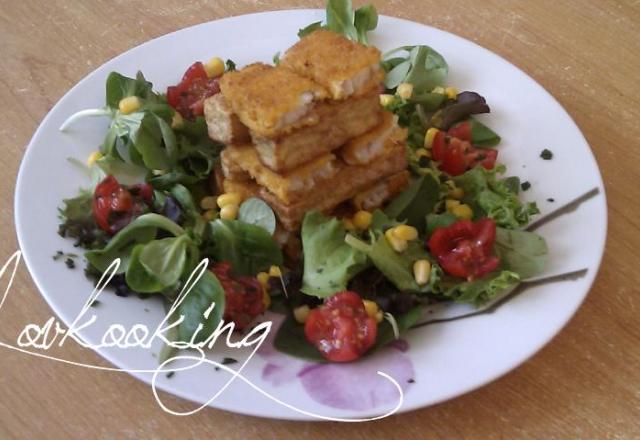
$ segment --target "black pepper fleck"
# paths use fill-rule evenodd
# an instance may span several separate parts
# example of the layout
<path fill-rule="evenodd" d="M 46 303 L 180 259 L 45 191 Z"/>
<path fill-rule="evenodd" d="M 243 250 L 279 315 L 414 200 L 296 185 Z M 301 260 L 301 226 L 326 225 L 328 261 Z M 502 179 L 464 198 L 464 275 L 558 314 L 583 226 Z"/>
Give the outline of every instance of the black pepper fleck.
<path fill-rule="evenodd" d="M 175 374 L 175 372 L 173 371 L 171 371 L 166 374 L 167 379 L 168 379 L 172 378 Z"/>

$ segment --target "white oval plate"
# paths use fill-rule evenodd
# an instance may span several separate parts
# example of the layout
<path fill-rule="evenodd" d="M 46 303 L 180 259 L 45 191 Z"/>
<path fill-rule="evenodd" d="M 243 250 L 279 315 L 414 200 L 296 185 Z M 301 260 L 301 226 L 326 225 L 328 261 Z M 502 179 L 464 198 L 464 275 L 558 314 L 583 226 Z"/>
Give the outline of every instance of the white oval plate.
<path fill-rule="evenodd" d="M 382 16 L 371 42 L 385 51 L 401 45 L 428 44 L 440 52 L 450 64 L 449 83 L 463 90 L 473 90 L 485 96 L 493 112 L 481 118 L 503 136 L 499 159 L 508 165 L 508 171 L 533 185 L 523 198 L 538 201 L 543 215 L 596 187 L 600 194 L 580 205 L 578 209 L 547 224 L 538 231 L 547 239 L 551 253 L 549 269 L 550 275 L 585 268 L 588 274 L 576 280 L 540 285 L 513 299 L 492 314 L 421 328 L 408 333 L 409 351 L 389 348 L 363 363 L 315 368 L 265 350 L 249 362 L 242 373 L 262 390 L 298 409 L 332 417 L 367 417 L 382 413 L 397 404 L 398 392 L 374 372 L 379 369 L 395 377 L 405 391 L 401 412 L 429 405 L 472 391 L 515 368 L 543 347 L 568 321 L 584 299 L 596 275 L 603 252 L 607 226 L 605 193 L 596 162 L 581 132 L 556 100 L 530 77 L 500 57 L 465 39 L 424 25 Z M 324 10 L 299 10 L 261 13 L 224 19 L 188 28 L 145 43 L 107 62 L 73 87 L 48 114 L 33 137 L 20 167 L 15 198 L 17 233 L 28 269 L 47 302 L 66 324 L 72 322 L 93 288 L 80 269 L 68 270 L 50 257 L 59 249 L 72 251 L 72 243 L 57 236 L 57 210 L 63 198 L 75 196 L 79 186 L 88 185 L 86 176 L 66 159 L 70 156 L 84 161 L 102 140 L 108 121 L 89 119 L 76 123 L 67 134 L 57 130 L 67 117 L 78 110 L 103 106 L 105 79 L 112 70 L 132 77 L 140 69 L 159 91 L 176 82 L 193 60 L 205 60 L 214 55 L 232 59 L 240 66 L 259 60 L 270 62 L 273 55 L 297 42 L 297 29 L 324 18 Z M 101 307 L 89 309 L 99 317 L 95 324 L 79 333 L 89 342 L 98 343 L 106 328 L 114 322 L 129 328 L 137 322 L 152 328 L 164 317 L 160 301 L 120 298 L 106 292 L 100 297 Z M 210 406 L 236 412 L 273 418 L 310 419 L 308 414 L 297 412 L 262 395 L 238 379 Z M 207 402 L 230 376 L 207 365 L 167 378 L 162 374 L 158 379 L 158 388 L 199 403 Z M 100 354 L 121 369 L 156 369 L 158 343 L 151 349 L 98 349 Z M 218 362 L 225 356 L 242 357 L 219 344 L 208 356 Z M 540 160 L 539 153 L 547 147 L 555 154 L 551 161 Z M 133 373 L 138 378 L 150 383 L 151 374 Z"/>

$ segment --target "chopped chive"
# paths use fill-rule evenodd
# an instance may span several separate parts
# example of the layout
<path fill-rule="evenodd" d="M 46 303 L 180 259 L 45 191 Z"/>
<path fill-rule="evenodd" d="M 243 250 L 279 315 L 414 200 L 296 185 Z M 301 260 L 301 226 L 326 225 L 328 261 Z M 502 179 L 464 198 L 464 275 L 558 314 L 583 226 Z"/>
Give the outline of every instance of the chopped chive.
<path fill-rule="evenodd" d="M 553 156 L 553 152 L 547 149 L 545 149 L 541 152 L 540 157 L 544 160 L 551 160 Z"/>
<path fill-rule="evenodd" d="M 101 303 L 100 301 L 96 299 L 97 300 L 92 301 L 92 304 L 91 302 L 90 307 L 98 307 Z"/>
<path fill-rule="evenodd" d="M 221 362 L 222 365 L 227 365 L 234 364 L 238 362 L 236 359 L 228 357 L 225 357 Z"/>
<path fill-rule="evenodd" d="M 553 198 L 548 198 L 547 201 L 551 203 L 552 203 L 556 200 Z"/>
<path fill-rule="evenodd" d="M 411 378 L 406 381 L 409 383 L 413 383 L 416 381 L 412 378 Z"/>
<path fill-rule="evenodd" d="M 67 267 L 67 268 L 71 269 L 75 268 L 75 264 L 74 260 L 70 258 L 66 258 L 65 263 L 65 264 Z"/>
<path fill-rule="evenodd" d="M 527 181 L 521 183 L 521 187 L 522 191 L 526 191 L 531 188 L 531 183 Z"/>
<path fill-rule="evenodd" d="M 175 373 L 174 371 L 171 371 L 166 374 L 166 378 L 169 379 L 173 377 Z"/>

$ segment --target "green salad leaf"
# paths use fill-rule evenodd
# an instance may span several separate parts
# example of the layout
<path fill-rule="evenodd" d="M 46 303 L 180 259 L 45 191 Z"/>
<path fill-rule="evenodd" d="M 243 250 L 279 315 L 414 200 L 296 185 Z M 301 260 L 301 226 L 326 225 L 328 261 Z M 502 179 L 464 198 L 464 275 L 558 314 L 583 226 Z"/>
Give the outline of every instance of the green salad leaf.
<path fill-rule="evenodd" d="M 175 236 L 184 234 L 184 229 L 167 218 L 158 214 L 152 213 L 141 215 L 111 238 L 104 248 L 92 250 L 85 253 L 86 258 L 92 266 L 103 273 L 116 258 L 121 258 L 121 263 L 118 269 L 117 273 L 125 273 L 131 260 L 133 248 L 138 244 L 147 243 L 155 238 L 158 230 L 163 230 Z"/>
<path fill-rule="evenodd" d="M 307 294 L 324 298 L 342 290 L 346 290 L 347 284 L 350 279 L 368 266 L 367 256 L 345 243 L 346 230 L 341 221 L 336 218 L 328 218 L 315 210 L 306 214 L 302 226 L 302 240 L 304 259 L 304 265 L 303 282 L 301 291 Z"/>
<path fill-rule="evenodd" d="M 357 41 L 358 37 L 358 33 L 354 23 L 354 13 L 352 7 L 352 2 L 349 0 L 328 0 L 326 6 L 326 15 L 327 29 L 343 35 L 352 40 Z"/>
<path fill-rule="evenodd" d="M 118 109 L 119 103 L 124 97 L 136 96 L 146 100 L 152 93 L 152 84 L 146 80 L 141 72 L 138 72 L 135 78 L 126 77 L 116 72 L 111 72 L 107 78 L 106 85 L 106 102 L 107 106 L 113 109 Z"/>
<path fill-rule="evenodd" d="M 63 207 L 59 209 L 59 219 L 62 220 L 58 230 L 59 236 L 73 238 L 78 246 L 81 246 L 87 249 L 99 249 L 104 247 L 109 237 L 103 230 L 99 228 L 95 221 L 92 210 L 93 200 L 93 191 L 81 190 L 78 196 L 68 199 L 63 199 Z"/>
<path fill-rule="evenodd" d="M 513 230 L 501 228 L 497 228 L 496 233 L 495 252 L 500 259 L 503 269 L 517 273 L 524 280 L 538 275 L 544 271 L 548 255 L 548 248 L 544 238 L 534 233 L 520 230 Z"/>
<path fill-rule="evenodd" d="M 498 165 L 492 170 L 487 170 L 482 167 L 476 167 L 453 179 L 457 186 L 463 189 L 464 193 L 463 202 L 469 204 L 473 209 L 475 218 L 486 217 L 492 218 L 498 226 L 510 229 L 515 229 L 528 224 L 532 215 L 539 213 L 537 206 L 534 202 L 522 203 L 518 197 L 519 184 L 514 185 L 515 180 L 499 179 L 496 175 L 505 173 L 506 169 L 503 165 Z"/>
<path fill-rule="evenodd" d="M 132 251 L 130 263 L 126 273 L 126 283 L 133 290 L 137 292 L 149 293 L 160 292 L 165 289 L 174 286 L 180 279 L 184 272 L 187 261 L 187 250 L 194 247 L 188 235 L 179 235 L 181 236 L 154 240 L 148 243 L 136 245 Z"/>
<path fill-rule="evenodd" d="M 378 23 L 378 15 L 375 6 L 370 4 L 358 8 L 354 13 L 351 0 L 328 0 L 326 6 L 326 24 L 322 25 L 322 21 L 314 22 L 299 30 L 298 35 L 301 39 L 319 29 L 326 29 L 342 35 L 351 40 L 364 44 L 368 44 L 368 40 L 367 33 L 375 29 Z"/>
<path fill-rule="evenodd" d="M 259 272 L 267 269 L 272 265 L 282 265 L 283 257 L 279 245 L 267 231 L 262 227 L 236 220 L 223 220 L 219 219 L 210 223 L 210 234 L 213 245 L 212 254 L 217 261 L 226 261 L 232 264 L 234 272 L 238 275 L 254 276 Z"/>
<path fill-rule="evenodd" d="M 307 340 L 304 331 L 304 326 L 296 321 L 292 313 L 288 313 L 285 319 L 277 331 L 273 344 L 274 348 L 283 353 L 302 359 L 318 363 L 326 363 L 327 361 L 320 353 L 314 345 Z"/>
<path fill-rule="evenodd" d="M 394 89 L 401 83 L 409 83 L 413 85 L 413 94 L 420 95 L 430 92 L 436 87 L 444 85 L 448 71 L 448 66 L 444 58 L 436 51 L 430 47 L 425 45 L 418 45 L 416 46 L 402 46 L 386 53 L 384 57 L 387 61 L 382 65 L 387 69 L 387 75 L 385 79 L 385 87 L 390 90 Z M 387 59 L 387 57 L 398 52 L 404 52 L 405 56 Z"/>
<path fill-rule="evenodd" d="M 439 182 L 432 175 L 425 175 L 413 180 L 410 184 L 407 189 L 391 201 L 384 211 L 386 215 L 399 221 L 406 221 L 406 223 L 415 227 L 420 231 L 425 231 L 426 216 L 431 213 L 440 199 L 441 195 Z"/>
<path fill-rule="evenodd" d="M 253 197 L 244 201 L 241 205 L 238 212 L 238 220 L 264 228 L 269 234 L 273 235 L 276 229 L 276 218 L 274 213 L 268 204 L 261 199 Z"/>
<path fill-rule="evenodd" d="M 513 288 L 521 282 L 521 278 L 517 273 L 506 270 L 492 273 L 480 279 L 472 281 L 468 281 L 456 284 L 443 294 L 445 297 L 449 297 L 460 303 L 468 303 L 479 306 L 489 301 L 508 290 Z"/>
<path fill-rule="evenodd" d="M 422 314 L 422 307 L 414 307 L 402 315 L 394 316 L 397 325 L 398 335 L 401 336 L 407 332 L 412 326 L 418 322 Z M 392 325 L 386 320 L 385 320 L 379 324 L 377 336 L 375 344 L 370 352 L 373 352 L 395 340 L 396 338 Z"/>
<path fill-rule="evenodd" d="M 426 218 L 427 232 L 427 236 L 430 237 L 437 228 L 447 227 L 459 220 L 454 214 L 448 213 L 436 214 L 428 214 Z"/>
<path fill-rule="evenodd" d="M 223 317 L 225 306 L 225 293 L 223 288 L 216 276 L 210 271 L 205 269 L 203 275 L 188 293 L 180 305 L 177 310 L 178 314 L 185 317 L 178 329 L 178 340 L 187 342 L 193 339 L 195 343 L 204 341 L 213 333 Z M 209 315 L 205 316 L 213 303 L 215 303 L 215 306 Z M 198 332 L 198 328 L 202 323 L 202 329 Z"/>
<path fill-rule="evenodd" d="M 368 44 L 367 32 L 375 30 L 378 23 L 378 15 L 375 6 L 368 4 L 357 9 L 354 14 L 354 25 L 357 31 L 357 41 L 358 41 L 364 44 Z"/>
<path fill-rule="evenodd" d="M 371 244 L 366 243 L 352 235 L 347 235 L 345 242 L 350 246 L 366 255 L 380 272 L 401 291 L 408 291 L 418 293 L 428 293 L 434 291 L 442 272 L 440 268 L 433 260 L 422 244 L 417 241 L 408 242 L 408 248 L 402 252 L 396 252 L 389 244 L 383 234 L 375 234 Z M 421 286 L 416 283 L 413 273 L 413 265 L 416 261 L 423 259 L 430 260 L 432 265 L 429 283 Z"/>

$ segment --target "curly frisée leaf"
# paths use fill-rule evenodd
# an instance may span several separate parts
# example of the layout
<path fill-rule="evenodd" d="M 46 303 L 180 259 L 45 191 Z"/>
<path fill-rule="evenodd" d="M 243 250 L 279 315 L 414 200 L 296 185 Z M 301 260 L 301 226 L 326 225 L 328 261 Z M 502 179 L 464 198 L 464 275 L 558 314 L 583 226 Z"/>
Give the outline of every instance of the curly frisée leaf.
<path fill-rule="evenodd" d="M 522 203 L 517 196 L 518 187 L 511 184 L 508 179 L 499 179 L 496 175 L 505 173 L 506 169 L 503 165 L 498 165 L 492 170 L 487 170 L 482 167 L 476 167 L 454 178 L 456 185 L 464 190 L 463 202 L 472 206 L 476 217 L 490 217 L 500 226 L 505 228 L 514 229 L 521 227 L 529 223 L 531 216 L 539 213 L 536 203 Z"/>
<path fill-rule="evenodd" d="M 303 284 L 301 290 L 305 294 L 317 296 L 323 298 L 330 296 L 334 293 L 346 289 L 348 281 L 368 266 L 366 255 L 345 243 L 346 230 L 341 221 L 335 218 L 328 218 L 316 211 L 306 214 L 302 227 L 302 238 L 304 262 Z"/>

